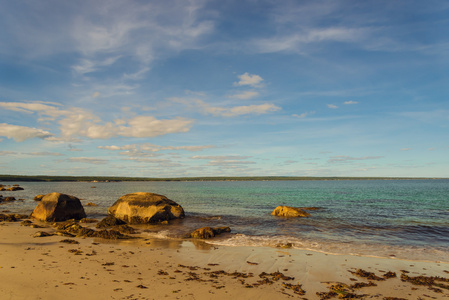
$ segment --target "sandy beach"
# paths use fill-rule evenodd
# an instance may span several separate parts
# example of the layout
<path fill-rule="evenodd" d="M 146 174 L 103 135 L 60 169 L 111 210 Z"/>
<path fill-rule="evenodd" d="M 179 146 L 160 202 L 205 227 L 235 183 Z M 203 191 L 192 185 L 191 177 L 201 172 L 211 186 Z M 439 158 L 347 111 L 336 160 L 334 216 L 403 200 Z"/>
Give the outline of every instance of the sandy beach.
<path fill-rule="evenodd" d="M 449 278 L 449 264 L 440 262 L 429 262 L 343 255 L 332 255 L 304 250 L 256 247 L 217 247 L 200 240 L 175 240 L 141 239 L 113 241 L 103 239 L 55 236 L 33 237 L 39 231 L 51 233 L 56 230 L 48 224 L 32 221 L 46 228 L 34 228 L 22 225 L 18 222 L 0 222 L 0 289 L 1 299 L 289 299 L 335 299 L 357 295 L 362 299 L 444 299 L 449 297 L 448 281 L 437 277 Z M 426 285 L 401 280 L 401 274 L 403 280 L 426 275 Z"/>

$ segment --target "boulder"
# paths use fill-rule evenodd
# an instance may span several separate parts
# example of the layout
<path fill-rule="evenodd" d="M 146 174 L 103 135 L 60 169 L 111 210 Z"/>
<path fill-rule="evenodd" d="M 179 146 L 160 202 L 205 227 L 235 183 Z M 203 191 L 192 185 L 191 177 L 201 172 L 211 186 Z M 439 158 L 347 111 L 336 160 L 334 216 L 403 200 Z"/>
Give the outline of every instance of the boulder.
<path fill-rule="evenodd" d="M 312 216 L 301 208 L 285 206 L 279 206 L 275 208 L 271 214 L 271 215 L 275 216 L 286 217 L 307 217 Z"/>
<path fill-rule="evenodd" d="M 225 232 L 229 232 L 232 230 L 228 227 L 220 227 L 214 228 L 208 227 L 205 227 L 197 229 L 196 230 L 191 233 L 190 233 L 189 237 L 194 238 L 207 239 L 212 238 Z"/>
<path fill-rule="evenodd" d="M 128 224 L 141 224 L 154 223 L 171 220 L 173 219 L 184 218 L 185 214 L 183 208 L 175 202 L 162 195 L 151 193 L 138 192 L 138 193 L 127 194 L 119 198 L 108 210 L 108 214 Z"/>
<path fill-rule="evenodd" d="M 45 195 L 35 208 L 30 217 L 36 219 L 43 221 L 64 221 L 72 219 L 77 219 L 77 220 L 85 218 L 86 216 L 84 209 L 79 199 L 73 196 L 68 195 L 59 193 L 52 193 Z"/>

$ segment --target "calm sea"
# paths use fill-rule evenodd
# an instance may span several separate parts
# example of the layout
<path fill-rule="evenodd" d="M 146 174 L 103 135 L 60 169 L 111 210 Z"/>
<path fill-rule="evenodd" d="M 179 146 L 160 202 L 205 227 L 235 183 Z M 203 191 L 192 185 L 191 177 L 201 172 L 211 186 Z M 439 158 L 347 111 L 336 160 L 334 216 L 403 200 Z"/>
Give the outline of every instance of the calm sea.
<path fill-rule="evenodd" d="M 25 200 L 1 205 L 0 210 L 22 213 L 31 213 L 37 203 L 33 199 L 35 195 L 57 192 L 73 195 L 81 199 L 89 218 L 102 218 L 107 214 L 107 210 L 120 196 L 135 192 L 150 192 L 164 195 L 180 204 L 186 212 L 186 218 L 167 225 L 152 225 L 143 227 L 146 235 L 163 238 L 179 238 L 198 227 L 209 226 L 230 226 L 233 232 L 210 242 L 215 244 L 235 246 L 274 246 L 291 242 L 294 248 L 307 249 L 336 254 L 351 254 L 439 261 L 449 262 L 449 180 L 357 180 L 353 181 L 238 181 L 200 182 L 119 182 L 115 183 L 61 182 L 42 183 L 32 182 L 20 182 L 25 191 L 1 192 L 4 196 L 12 196 Z M 278 205 L 302 207 L 320 207 L 324 209 L 309 212 L 313 217 L 305 218 L 286 219 L 270 216 L 271 211 Z M 96 203 L 97 207 L 85 206 L 88 202 Z M 11 185 L 18 182 L 2 182 Z"/>

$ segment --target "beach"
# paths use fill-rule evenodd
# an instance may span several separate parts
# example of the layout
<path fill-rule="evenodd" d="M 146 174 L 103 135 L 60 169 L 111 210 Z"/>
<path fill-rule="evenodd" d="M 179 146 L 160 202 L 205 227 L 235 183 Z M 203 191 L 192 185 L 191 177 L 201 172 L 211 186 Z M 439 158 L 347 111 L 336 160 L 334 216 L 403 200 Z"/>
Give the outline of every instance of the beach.
<path fill-rule="evenodd" d="M 416 261 L 403 259 L 370 257 L 350 255 L 334 255 L 306 250 L 268 247 L 233 247 L 211 245 L 202 240 L 158 239 L 145 237 L 128 240 L 114 241 L 96 238 L 52 236 L 32 237 L 40 231 L 52 233 L 56 230 L 50 224 L 32 221 L 43 228 L 33 228 L 29 226 L 22 226 L 20 221 L 12 222 L 0 222 L 0 299 L 339 299 L 340 295 L 357 295 L 362 299 L 444 299 L 449 297 L 449 263 L 434 261 Z M 416 276 L 424 276 L 420 282 Z M 424 282 L 428 284 L 416 285 Z"/>

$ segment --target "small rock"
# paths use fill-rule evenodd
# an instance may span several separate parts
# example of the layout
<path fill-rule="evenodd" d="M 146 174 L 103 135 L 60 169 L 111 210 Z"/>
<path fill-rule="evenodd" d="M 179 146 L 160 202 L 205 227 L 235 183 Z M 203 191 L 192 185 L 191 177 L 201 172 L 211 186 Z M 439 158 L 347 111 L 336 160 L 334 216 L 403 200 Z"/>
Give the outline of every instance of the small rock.
<path fill-rule="evenodd" d="M 37 237 L 46 237 L 55 235 L 47 232 L 41 231 L 40 231 L 36 233 L 32 235 L 32 236 L 36 238 Z"/>
<path fill-rule="evenodd" d="M 286 217 L 307 217 L 312 216 L 301 208 L 285 206 L 279 206 L 275 208 L 271 214 L 271 215 L 275 216 Z"/>

